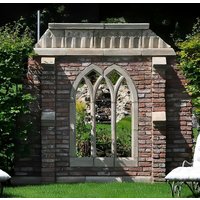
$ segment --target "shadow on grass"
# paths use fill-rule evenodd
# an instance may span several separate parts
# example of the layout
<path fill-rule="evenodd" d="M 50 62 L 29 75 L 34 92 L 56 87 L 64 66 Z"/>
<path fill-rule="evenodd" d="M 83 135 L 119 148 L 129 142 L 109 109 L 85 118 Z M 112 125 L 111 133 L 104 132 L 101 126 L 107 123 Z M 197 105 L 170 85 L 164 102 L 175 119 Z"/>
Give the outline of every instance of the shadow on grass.
<path fill-rule="evenodd" d="M 196 196 L 192 195 L 189 195 L 185 198 L 200 198 L 200 193 L 198 194 L 194 195 Z"/>
<path fill-rule="evenodd" d="M 2 194 L 4 195 L 0 196 L 0 198 L 23 198 L 25 197 L 17 195 L 7 194 Z"/>

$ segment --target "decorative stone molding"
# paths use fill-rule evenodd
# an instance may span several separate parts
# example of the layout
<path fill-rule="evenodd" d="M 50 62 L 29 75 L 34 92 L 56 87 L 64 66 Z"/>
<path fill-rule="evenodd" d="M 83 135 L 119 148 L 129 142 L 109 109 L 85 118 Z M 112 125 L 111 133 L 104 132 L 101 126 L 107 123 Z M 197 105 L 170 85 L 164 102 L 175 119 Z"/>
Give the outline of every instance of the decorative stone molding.
<path fill-rule="evenodd" d="M 116 55 L 175 55 L 174 50 L 165 42 L 152 31 L 149 28 L 149 24 L 147 23 L 114 24 L 106 24 L 102 23 L 90 24 L 86 23 L 82 24 L 54 23 L 50 23 L 48 28 L 35 47 L 35 52 L 40 55 L 106 55 L 104 56 Z"/>
<path fill-rule="evenodd" d="M 138 97 L 136 87 L 129 75 L 120 67 L 116 65 L 110 66 L 104 70 L 97 66 L 92 64 L 83 70 L 77 77 L 73 84 L 70 96 L 70 109 L 71 107 L 70 114 L 70 156 L 71 154 L 70 162 L 70 166 L 95 166 L 100 167 L 129 166 L 137 166 L 138 160 Z M 106 83 L 109 88 L 111 96 L 111 137 L 112 141 L 111 146 L 112 158 L 98 158 L 96 155 L 96 130 L 95 109 L 95 105 L 96 93 L 100 83 L 102 79 L 105 79 Z M 75 108 L 76 92 L 79 84 L 82 79 L 84 79 L 88 87 L 90 95 L 90 112 L 92 117 L 91 126 L 92 126 L 91 131 L 91 157 L 89 158 L 82 157 L 80 158 L 76 157 L 76 143 L 75 112 L 76 114 Z M 116 158 L 117 153 L 116 144 L 116 109 L 117 95 L 119 87 L 123 80 L 125 80 L 128 86 L 130 91 L 131 103 L 131 116 L 133 119 L 131 123 L 131 135 L 132 141 L 131 154 L 131 158 Z M 108 77 L 108 76 L 112 71 L 116 71 L 121 75 L 114 86 Z M 100 73 L 97 80 L 93 86 L 87 76 L 92 71 Z"/>

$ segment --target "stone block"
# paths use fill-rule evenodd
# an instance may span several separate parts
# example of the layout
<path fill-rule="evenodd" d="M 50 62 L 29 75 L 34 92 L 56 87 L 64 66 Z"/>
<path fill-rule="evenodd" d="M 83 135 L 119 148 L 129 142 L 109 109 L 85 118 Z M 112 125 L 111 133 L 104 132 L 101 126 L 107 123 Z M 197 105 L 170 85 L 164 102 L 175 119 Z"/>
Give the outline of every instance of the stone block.
<path fill-rule="evenodd" d="M 132 158 L 116 158 L 115 161 L 115 167 L 132 167 L 137 166 L 137 159 L 135 158 L 136 159 Z"/>
<path fill-rule="evenodd" d="M 115 177 L 101 176 L 102 177 L 94 176 L 87 176 L 86 178 L 86 182 L 122 182 L 122 177 Z"/>
<path fill-rule="evenodd" d="M 92 167 L 94 165 L 94 161 L 93 158 L 87 157 L 84 157 L 80 158 L 70 158 L 70 166 L 73 167 L 81 167 L 79 166 L 84 167 Z"/>
<path fill-rule="evenodd" d="M 41 64 L 52 64 L 50 65 L 55 64 L 55 57 L 41 57 Z"/>
<path fill-rule="evenodd" d="M 114 165 L 114 158 L 105 158 L 97 157 L 99 158 L 95 158 L 94 161 L 94 166 L 99 167 L 113 167 Z"/>
<path fill-rule="evenodd" d="M 85 176 L 69 176 L 65 177 L 58 177 L 56 178 L 56 182 L 57 182 L 60 183 L 58 182 L 71 183 L 78 183 L 85 182 L 86 179 Z"/>
<path fill-rule="evenodd" d="M 51 120 L 42 120 L 41 123 L 41 127 L 51 127 L 55 126 L 55 121 Z"/>
<path fill-rule="evenodd" d="M 140 176 L 133 176 L 135 177 L 128 176 L 124 176 L 122 180 L 126 182 L 152 182 L 152 177 Z"/>
<path fill-rule="evenodd" d="M 152 120 L 153 122 L 160 121 L 166 121 L 166 112 L 152 112 Z"/>
<path fill-rule="evenodd" d="M 41 115 L 41 120 L 44 121 L 51 121 L 55 120 L 55 112 L 53 111 L 43 111 Z"/>
<path fill-rule="evenodd" d="M 166 57 L 152 57 L 152 66 L 153 66 L 160 65 L 158 66 L 162 65 L 166 65 L 167 64 Z"/>
<path fill-rule="evenodd" d="M 15 176 L 11 178 L 11 184 L 14 185 L 20 185 L 35 184 L 40 184 L 41 182 L 41 177 L 31 176 L 32 177 L 28 176 L 30 177 L 26 176 L 24 176 L 18 177 L 20 176 Z"/>

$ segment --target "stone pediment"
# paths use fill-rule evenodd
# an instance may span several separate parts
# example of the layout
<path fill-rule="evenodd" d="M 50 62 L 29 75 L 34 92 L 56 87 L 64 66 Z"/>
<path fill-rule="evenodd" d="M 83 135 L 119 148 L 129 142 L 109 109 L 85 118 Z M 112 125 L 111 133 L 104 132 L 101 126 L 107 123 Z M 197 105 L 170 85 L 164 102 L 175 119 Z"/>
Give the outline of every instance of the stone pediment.
<path fill-rule="evenodd" d="M 48 29 L 46 31 L 35 46 L 35 52 L 40 55 L 109 55 L 155 55 L 176 55 L 173 49 L 150 29 L 148 23 L 133 23 L 115 24 L 93 23 L 49 23 Z"/>

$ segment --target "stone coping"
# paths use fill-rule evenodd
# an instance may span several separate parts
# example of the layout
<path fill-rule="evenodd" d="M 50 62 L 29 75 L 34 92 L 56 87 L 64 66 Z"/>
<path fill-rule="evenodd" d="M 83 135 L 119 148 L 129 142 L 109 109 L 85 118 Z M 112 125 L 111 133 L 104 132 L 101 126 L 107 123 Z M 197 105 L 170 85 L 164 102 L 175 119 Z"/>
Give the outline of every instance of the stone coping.
<path fill-rule="evenodd" d="M 98 49 L 84 48 L 80 49 L 66 48 L 34 48 L 35 53 L 39 55 L 48 56 L 62 56 L 66 55 L 71 56 L 81 55 L 86 56 L 175 56 L 176 54 L 173 48 L 160 48 L 162 49 L 155 48 L 147 49 L 143 48 L 135 49 Z"/>
<path fill-rule="evenodd" d="M 137 30 L 149 29 L 149 23 L 49 23 L 48 26 L 49 29 L 57 29 L 55 30 L 64 29 L 76 29 L 80 30 L 84 29 L 88 30 L 95 29 L 115 29 L 132 29 Z"/>

